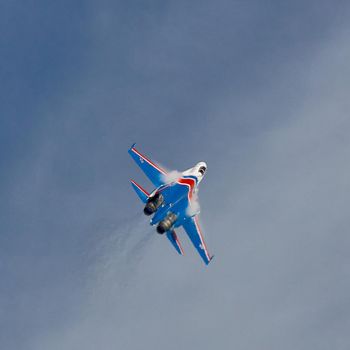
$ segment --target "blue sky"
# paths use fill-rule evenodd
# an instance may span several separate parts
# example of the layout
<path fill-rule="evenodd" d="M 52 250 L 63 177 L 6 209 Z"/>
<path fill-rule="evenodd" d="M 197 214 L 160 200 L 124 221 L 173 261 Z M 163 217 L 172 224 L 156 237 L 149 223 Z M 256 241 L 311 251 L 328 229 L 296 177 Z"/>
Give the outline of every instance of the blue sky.
<path fill-rule="evenodd" d="M 1 173 L 0 298 L 0 346 L 5 349 L 133 349 L 142 348 L 330 349 L 348 349 L 350 344 L 349 329 L 350 304 L 348 215 L 350 128 L 348 91 L 350 87 L 349 6 L 344 2 L 212 2 L 120 1 L 50 2 L 38 1 L 3 1 L 0 10 L 1 139 L 0 160 Z M 128 157 L 127 149 L 134 142 L 147 155 L 171 169 L 183 170 L 202 160 L 208 162 L 208 173 L 200 189 L 201 216 L 208 246 L 216 258 L 208 268 L 204 267 L 184 234 L 179 232 L 187 256 L 179 258 L 167 243 L 148 226 L 141 207 L 128 182 L 132 177 L 150 189 L 150 185 Z"/>

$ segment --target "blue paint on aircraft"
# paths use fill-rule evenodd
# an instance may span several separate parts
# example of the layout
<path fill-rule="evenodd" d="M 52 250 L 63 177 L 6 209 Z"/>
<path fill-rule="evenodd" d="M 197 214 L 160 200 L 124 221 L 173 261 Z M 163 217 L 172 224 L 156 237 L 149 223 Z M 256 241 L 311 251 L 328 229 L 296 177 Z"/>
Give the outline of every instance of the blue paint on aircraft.
<path fill-rule="evenodd" d="M 167 172 L 137 150 L 134 143 L 128 152 L 136 163 L 150 180 L 156 188 L 150 193 L 149 193 L 134 181 L 131 181 L 134 190 L 145 205 L 144 211 L 146 215 L 154 215 L 150 221 L 150 225 L 157 225 L 157 231 L 162 234 L 166 232 L 166 236 L 179 254 L 183 255 L 183 251 L 180 242 L 174 229 L 182 226 L 188 235 L 192 243 L 207 266 L 213 257 L 208 252 L 199 223 L 198 216 L 198 205 L 194 197 L 198 189 L 199 184 L 205 175 L 207 167 L 205 163 L 201 162 L 180 174 L 174 179 L 172 174 Z"/>

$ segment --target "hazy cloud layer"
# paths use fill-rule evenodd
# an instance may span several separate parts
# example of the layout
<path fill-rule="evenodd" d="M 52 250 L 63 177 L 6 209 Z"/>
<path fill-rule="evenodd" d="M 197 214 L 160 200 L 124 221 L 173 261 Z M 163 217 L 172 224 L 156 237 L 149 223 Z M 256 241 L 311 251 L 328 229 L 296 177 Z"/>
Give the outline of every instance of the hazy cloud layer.
<path fill-rule="evenodd" d="M 0 346 L 7 349 L 97 349 L 179 348 L 294 349 L 349 349 L 350 294 L 349 221 L 350 154 L 349 81 L 350 57 L 348 7 L 330 5 L 322 2 L 312 5 L 221 1 L 217 3 L 155 2 L 151 4 L 103 1 L 98 5 L 92 2 L 77 7 L 60 5 L 52 7 L 39 0 L 34 8 L 7 4 L 0 16 L 8 26 L 3 42 L 7 54 L 1 57 L 3 109 L 1 136 L 5 145 L 1 151 L 2 182 L 0 264 L 2 279 L 0 290 Z M 208 171 L 200 189 L 201 215 L 209 249 L 216 257 L 206 269 L 183 233 L 179 231 L 186 255 L 180 258 L 164 238 L 157 235 L 142 215 L 142 208 L 128 182 L 131 176 L 151 190 L 150 185 L 126 154 L 127 149 L 135 140 L 144 152 L 172 169 L 187 169 L 202 159 L 208 163 Z"/>

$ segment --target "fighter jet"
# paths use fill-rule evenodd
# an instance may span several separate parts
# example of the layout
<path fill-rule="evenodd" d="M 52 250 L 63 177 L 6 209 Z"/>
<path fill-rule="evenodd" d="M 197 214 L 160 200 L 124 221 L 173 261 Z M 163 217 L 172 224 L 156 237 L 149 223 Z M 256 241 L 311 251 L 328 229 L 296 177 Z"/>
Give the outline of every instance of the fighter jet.
<path fill-rule="evenodd" d="M 150 220 L 150 224 L 155 227 L 158 233 L 166 236 L 180 255 L 184 254 L 181 244 L 175 231 L 176 228 L 182 226 L 206 265 L 214 258 L 209 253 L 203 237 L 198 218 L 199 208 L 196 198 L 199 183 L 201 182 L 207 170 L 207 166 L 205 162 L 199 162 L 193 167 L 179 174 L 172 172 L 167 172 L 138 151 L 133 143 L 128 152 L 136 163 L 150 180 L 156 188 L 150 193 L 131 179 L 132 186 L 139 197 L 144 204 L 144 214 L 148 216 L 153 216 Z"/>

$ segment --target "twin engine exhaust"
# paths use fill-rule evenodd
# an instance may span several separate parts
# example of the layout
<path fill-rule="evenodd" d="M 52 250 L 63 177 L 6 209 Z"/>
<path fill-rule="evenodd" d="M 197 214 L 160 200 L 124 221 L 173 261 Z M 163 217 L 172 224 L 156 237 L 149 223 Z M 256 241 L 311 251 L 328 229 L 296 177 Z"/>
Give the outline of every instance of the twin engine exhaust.
<path fill-rule="evenodd" d="M 157 227 L 157 231 L 159 234 L 163 234 L 171 229 L 171 228 L 177 219 L 177 215 L 176 215 L 173 213 L 169 213 L 166 218 L 159 223 Z"/>
<path fill-rule="evenodd" d="M 144 208 L 144 214 L 148 216 L 154 214 L 163 203 L 164 199 L 161 193 L 156 193 L 155 195 L 149 198 Z M 171 229 L 171 228 L 177 219 L 177 215 L 173 213 L 169 213 L 166 217 L 165 219 L 160 222 L 159 223 L 157 227 L 157 231 L 159 234 L 163 234 Z"/>
<path fill-rule="evenodd" d="M 144 209 L 144 214 L 148 216 L 149 216 L 156 212 L 159 207 L 161 206 L 164 201 L 162 194 L 158 193 L 157 192 L 154 196 L 149 198 Z"/>

